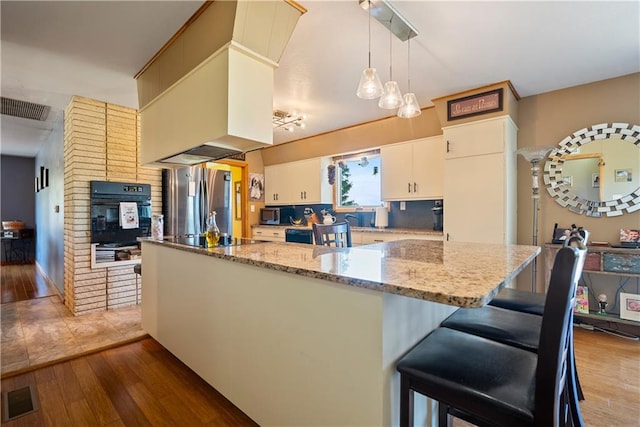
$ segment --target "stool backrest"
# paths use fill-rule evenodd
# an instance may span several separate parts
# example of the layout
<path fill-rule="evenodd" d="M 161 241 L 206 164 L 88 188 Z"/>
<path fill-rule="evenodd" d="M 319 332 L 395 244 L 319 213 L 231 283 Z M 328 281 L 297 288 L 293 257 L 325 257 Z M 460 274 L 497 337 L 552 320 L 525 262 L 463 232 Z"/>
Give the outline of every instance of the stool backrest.
<path fill-rule="evenodd" d="M 315 244 L 325 246 L 348 247 L 352 247 L 351 233 L 350 230 L 349 223 L 345 221 L 346 222 L 339 222 L 332 224 L 313 224 L 313 229 Z"/>
<path fill-rule="evenodd" d="M 566 360 L 569 349 L 573 319 L 573 310 L 575 303 L 575 294 L 577 281 L 588 250 L 565 246 L 557 252 L 552 270 L 542 321 L 538 351 L 538 358 L 536 375 L 535 406 L 534 420 L 536 426 L 556 426 L 565 413 L 564 408 L 566 404 L 564 391 L 567 372 Z"/>

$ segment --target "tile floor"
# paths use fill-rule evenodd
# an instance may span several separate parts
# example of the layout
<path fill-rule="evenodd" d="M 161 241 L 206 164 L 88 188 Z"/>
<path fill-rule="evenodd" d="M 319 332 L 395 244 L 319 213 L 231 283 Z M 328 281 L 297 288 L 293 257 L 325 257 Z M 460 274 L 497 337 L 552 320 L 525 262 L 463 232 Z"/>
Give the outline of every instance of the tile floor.
<path fill-rule="evenodd" d="M 139 305 L 79 316 L 73 316 L 60 300 L 58 295 L 2 304 L 0 308 L 1 336 L 1 372 L 2 376 L 93 351 L 147 335 L 141 327 L 141 314 Z"/>

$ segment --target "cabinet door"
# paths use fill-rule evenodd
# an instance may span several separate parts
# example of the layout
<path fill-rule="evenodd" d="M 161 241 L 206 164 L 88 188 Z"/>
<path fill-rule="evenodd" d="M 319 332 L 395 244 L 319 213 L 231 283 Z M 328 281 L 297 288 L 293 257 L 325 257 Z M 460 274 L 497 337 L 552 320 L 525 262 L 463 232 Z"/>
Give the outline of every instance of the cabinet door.
<path fill-rule="evenodd" d="M 413 146 L 412 142 L 381 147 L 381 196 L 382 200 L 406 200 L 412 197 L 413 183 L 412 160 Z"/>
<path fill-rule="evenodd" d="M 492 154 L 483 156 L 467 157 L 447 160 L 445 170 L 445 192 L 444 219 L 445 235 L 449 240 L 465 242 L 505 243 L 506 234 L 505 167 L 504 155 L 500 154 Z"/>
<path fill-rule="evenodd" d="M 332 203 L 332 189 L 327 180 L 327 167 L 329 163 L 329 158 L 315 158 L 286 164 L 290 167 L 287 169 L 290 192 L 289 197 L 292 204 L 309 204 Z"/>
<path fill-rule="evenodd" d="M 446 157 L 448 159 L 504 152 L 505 130 L 505 122 L 507 118 L 501 117 L 496 119 L 492 119 L 444 128 L 444 133 Z"/>
<path fill-rule="evenodd" d="M 265 175 L 265 205 L 280 205 L 289 203 L 289 184 L 287 179 L 288 175 L 286 168 L 286 164 L 281 165 L 266 166 L 264 169 Z"/>
<path fill-rule="evenodd" d="M 285 233 L 284 229 L 280 229 L 268 227 L 254 227 L 252 230 L 252 238 L 257 240 L 270 241 L 278 241 L 285 242 Z"/>
<path fill-rule="evenodd" d="M 442 199 L 444 194 L 444 165 L 445 159 L 444 140 L 441 136 L 415 141 L 413 144 L 413 152 L 412 156 L 413 164 L 413 186 L 411 196 L 412 199 Z"/>

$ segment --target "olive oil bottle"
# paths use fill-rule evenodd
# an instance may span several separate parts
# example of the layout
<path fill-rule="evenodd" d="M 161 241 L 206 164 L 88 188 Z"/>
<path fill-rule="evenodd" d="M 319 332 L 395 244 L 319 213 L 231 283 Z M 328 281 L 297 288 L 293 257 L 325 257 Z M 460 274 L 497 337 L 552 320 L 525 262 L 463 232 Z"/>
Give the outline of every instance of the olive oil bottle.
<path fill-rule="evenodd" d="M 214 247 L 218 245 L 221 234 L 216 222 L 216 212 L 212 211 L 209 216 L 207 221 L 207 225 L 206 236 L 207 247 Z"/>

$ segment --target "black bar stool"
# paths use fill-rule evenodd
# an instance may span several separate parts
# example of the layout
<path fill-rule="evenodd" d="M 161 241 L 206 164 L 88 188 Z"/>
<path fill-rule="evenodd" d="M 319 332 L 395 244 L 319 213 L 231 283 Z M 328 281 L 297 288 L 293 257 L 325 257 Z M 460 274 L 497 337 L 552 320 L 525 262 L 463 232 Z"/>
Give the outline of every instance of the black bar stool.
<path fill-rule="evenodd" d="M 478 309 L 460 309 L 443 321 L 441 326 L 472 334 L 530 351 L 537 352 L 540 338 L 542 319 L 540 315 L 488 305 Z M 572 328 L 569 332 L 568 375 L 567 386 L 572 422 L 574 426 L 582 426 L 583 422 L 580 411 L 579 402 L 581 395 L 573 350 L 573 335 Z M 578 256 L 577 265 L 573 279 L 576 287 L 580 277 L 586 256 L 587 248 L 580 236 L 572 236 L 566 245 L 574 245 L 578 250 Z M 532 307 L 538 309 L 519 295 L 522 299 L 526 308 Z M 544 301 L 540 310 L 544 311 Z M 531 295 L 543 295 L 529 293 Z"/>
<path fill-rule="evenodd" d="M 568 355 L 576 285 L 574 279 L 580 253 L 576 248 L 564 247 L 558 251 L 554 264 L 541 327 L 537 353 L 475 335 L 444 327 L 437 328 L 398 361 L 397 368 L 401 375 L 400 426 L 413 426 L 413 392 L 418 392 L 438 401 L 440 426 L 449 425 L 452 415 L 481 426 L 551 426 L 568 424 L 567 367 L 565 362 Z"/>

